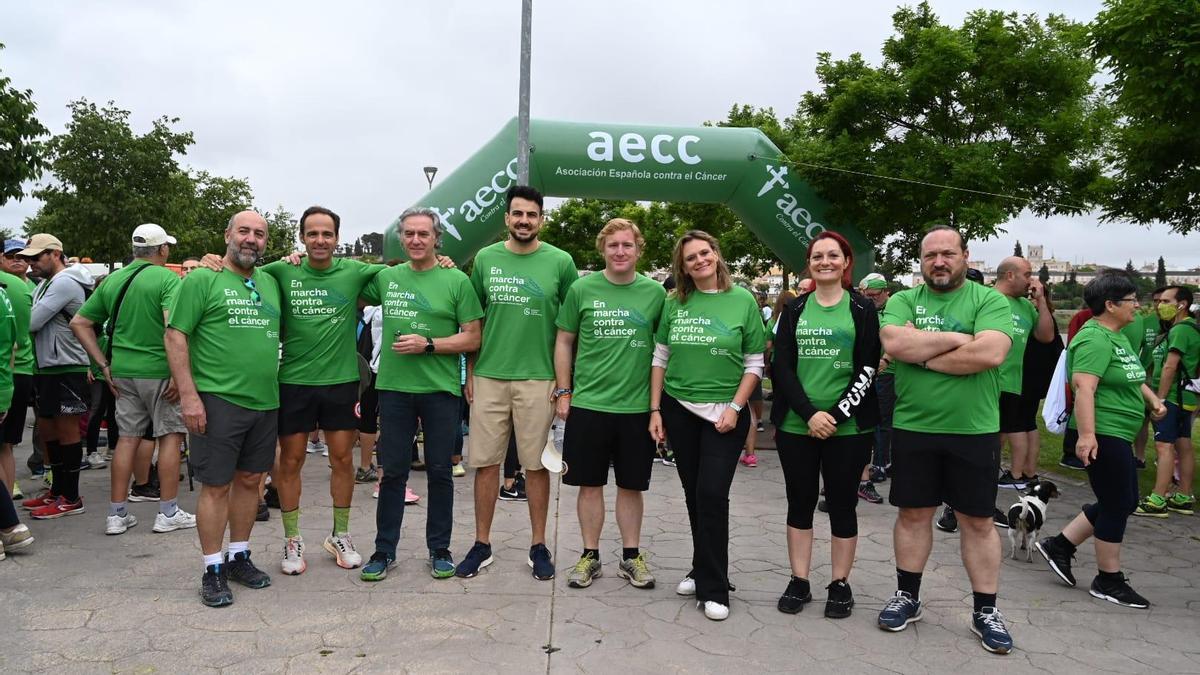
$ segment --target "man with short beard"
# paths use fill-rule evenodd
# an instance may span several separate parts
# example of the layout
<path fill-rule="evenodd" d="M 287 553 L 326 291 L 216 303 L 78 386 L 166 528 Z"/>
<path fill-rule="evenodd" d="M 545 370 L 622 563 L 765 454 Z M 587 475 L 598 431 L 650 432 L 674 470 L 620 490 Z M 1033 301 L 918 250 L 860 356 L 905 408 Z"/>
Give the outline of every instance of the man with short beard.
<path fill-rule="evenodd" d="M 881 338 L 885 352 L 896 360 L 891 504 L 899 508 L 894 535 L 898 589 L 878 617 L 879 628 L 899 632 L 921 618 L 920 581 L 932 547 L 932 520 L 937 507 L 944 501 L 956 511 L 962 526 L 961 555 L 973 587 L 974 609 L 971 628 L 987 651 L 1007 654 L 1014 645 L 996 605 L 1002 549 L 992 521 L 1000 461 L 999 368 L 1012 344 L 1012 321 L 1008 303 L 1001 293 L 980 284 L 965 284 L 968 254 L 964 237 L 951 227 L 939 226 L 929 231 L 921 242 L 921 270 L 926 283 L 892 296 L 881 318 Z"/>
<path fill-rule="evenodd" d="M 258 506 L 260 477 L 274 465 L 279 401 L 278 383 L 281 292 L 275 279 L 254 266 L 266 247 L 268 228 L 266 221 L 254 211 L 241 211 L 231 218 L 224 234 L 227 245 L 222 272 L 199 269 L 185 277 L 171 311 L 165 339 L 170 370 L 179 392 L 183 419 L 189 434 L 190 461 L 201 489 L 196 516 L 204 567 L 200 595 L 204 605 L 219 607 L 233 603 L 228 578 L 254 589 L 270 586 L 270 577 L 250 561 L 249 539 Z M 226 556 L 221 550 L 227 525 L 230 541 Z"/>

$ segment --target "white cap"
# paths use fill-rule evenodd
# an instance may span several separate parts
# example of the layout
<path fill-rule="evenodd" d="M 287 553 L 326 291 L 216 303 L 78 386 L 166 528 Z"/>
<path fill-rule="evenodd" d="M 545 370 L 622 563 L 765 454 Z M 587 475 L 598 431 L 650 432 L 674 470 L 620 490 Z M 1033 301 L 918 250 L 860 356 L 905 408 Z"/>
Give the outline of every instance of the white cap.
<path fill-rule="evenodd" d="M 147 223 L 138 226 L 134 231 L 132 235 L 132 243 L 136 246 L 160 246 L 164 244 L 176 245 L 177 241 L 174 237 L 170 236 L 161 226 L 151 223 Z"/>
<path fill-rule="evenodd" d="M 561 453 L 555 445 L 552 440 L 548 440 L 543 450 L 541 457 L 541 462 L 544 468 L 553 473 L 559 474 L 565 472 L 567 464 L 563 461 Z"/>

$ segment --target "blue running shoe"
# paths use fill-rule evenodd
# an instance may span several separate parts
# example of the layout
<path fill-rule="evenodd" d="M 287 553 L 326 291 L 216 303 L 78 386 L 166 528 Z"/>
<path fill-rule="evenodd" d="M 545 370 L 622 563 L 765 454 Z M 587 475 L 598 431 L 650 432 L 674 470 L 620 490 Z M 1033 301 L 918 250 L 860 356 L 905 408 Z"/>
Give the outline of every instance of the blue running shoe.
<path fill-rule="evenodd" d="M 467 554 L 457 566 L 455 573 L 456 576 L 462 578 L 471 578 L 477 575 L 480 570 L 491 564 L 494 560 L 490 544 L 486 544 L 476 541 Z"/>
<path fill-rule="evenodd" d="M 532 574 L 535 579 L 542 580 L 550 580 L 554 578 L 555 574 L 555 568 L 552 562 L 550 553 L 544 544 L 537 544 L 531 547 L 528 563 L 533 570 Z"/>
<path fill-rule="evenodd" d="M 381 581 L 387 577 L 388 570 L 396 566 L 396 562 L 395 558 L 381 552 L 376 551 L 371 557 L 360 573 L 360 579 L 364 581 Z"/>
<path fill-rule="evenodd" d="M 908 593 L 898 589 L 878 616 L 878 625 L 881 629 L 896 632 L 902 631 L 912 622 L 920 621 L 922 617 L 920 601 L 915 599 Z"/>
<path fill-rule="evenodd" d="M 1004 623 L 1001 613 L 995 607 L 984 607 L 981 611 L 973 613 L 972 630 L 981 640 L 981 644 L 987 651 L 998 654 L 1007 654 L 1013 649 L 1013 641 Z"/>
<path fill-rule="evenodd" d="M 438 579 L 449 578 L 455 576 L 456 568 L 451 553 L 448 549 L 442 548 L 430 552 L 431 577 Z"/>

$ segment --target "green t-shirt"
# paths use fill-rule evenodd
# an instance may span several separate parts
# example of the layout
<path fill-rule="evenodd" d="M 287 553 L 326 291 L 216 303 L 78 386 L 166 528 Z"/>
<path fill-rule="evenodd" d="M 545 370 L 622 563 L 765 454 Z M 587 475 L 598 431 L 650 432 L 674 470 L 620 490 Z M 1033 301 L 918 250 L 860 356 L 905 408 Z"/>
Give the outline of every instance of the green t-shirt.
<path fill-rule="evenodd" d="M 893 428 L 932 434 L 978 434 L 997 433 L 999 429 L 999 367 L 969 375 L 948 375 L 923 368 L 917 364 L 897 362 L 895 380 L 896 399 Z M 1013 324 L 1010 306 L 1005 296 L 992 288 L 972 282 L 966 282 L 957 289 L 947 292 L 933 292 L 926 284 L 891 295 L 881 320 L 881 326 L 902 326 L 911 321 L 917 329 L 936 332 L 956 332 L 975 335 L 987 330 L 1001 332 L 1011 338 Z"/>
<path fill-rule="evenodd" d="M 765 348 L 764 328 L 754 295 L 740 287 L 734 286 L 725 291 L 713 293 L 694 291 L 684 305 L 674 293 L 667 297 L 655 337 L 655 343 L 666 345 L 670 351 L 665 377 L 665 391 L 678 400 L 696 403 L 721 403 L 731 401 L 744 375 L 744 355 L 762 353 Z"/>
<path fill-rule="evenodd" d="M 163 339 L 165 330 L 164 313 L 172 307 L 181 283 L 180 277 L 165 267 L 156 265 L 144 259 L 137 259 L 107 277 L 81 307 L 78 313 L 102 327 L 112 315 L 117 296 L 137 270 L 143 268 L 129 285 L 122 302 L 112 340 L 111 371 L 114 378 L 166 379 L 170 377 Z"/>
<path fill-rule="evenodd" d="M 183 279 L 175 303 L 170 311 L 169 326 L 187 335 L 192 374 L 198 391 L 215 395 L 231 403 L 252 410 L 265 411 L 279 408 L 278 372 L 279 368 L 280 290 L 274 278 L 260 269 L 255 270 L 250 280 L 256 288 L 252 291 L 241 276 L 226 269 L 216 273 L 200 267 Z"/>
<path fill-rule="evenodd" d="M 1166 339 L 1162 341 L 1154 351 L 1154 380 L 1152 386 L 1157 392 L 1160 383 L 1162 366 L 1168 353 L 1173 351 L 1180 354 L 1181 359 L 1177 373 L 1177 379 L 1191 379 L 1196 377 L 1197 365 L 1200 361 L 1200 331 L 1196 330 L 1196 320 L 1188 318 L 1170 328 Z M 1166 399 L 1188 411 L 1197 409 L 1197 396 L 1190 391 L 1182 391 L 1182 402 L 1180 396 L 1181 386 L 1171 386 Z"/>
<path fill-rule="evenodd" d="M 1140 390 L 1146 379 L 1146 374 L 1135 351 L 1122 332 L 1113 332 L 1092 319 L 1087 321 L 1071 341 L 1068 347 L 1067 369 L 1069 378 L 1076 372 L 1094 375 L 1100 378 L 1095 395 L 1095 430 L 1097 434 L 1117 437 L 1132 442 L 1140 429 L 1145 418 L 1145 404 Z M 1073 415 L 1067 425 L 1072 429 L 1077 429 L 1077 419 Z"/>
<path fill-rule="evenodd" d="M 1005 295 L 1010 307 L 1012 326 L 1012 345 L 1000 369 L 1000 391 L 1009 393 L 1020 394 L 1022 389 L 1024 352 L 1038 317 L 1037 309 L 1030 300 L 1024 297 L 1013 298 Z"/>
<path fill-rule="evenodd" d="M 16 322 L 13 305 L 10 301 L 7 291 L 0 291 L 0 345 L 10 345 L 15 348 L 19 337 L 16 327 Z M 11 406 L 14 389 L 10 360 L 6 358 L 0 358 L 0 412 L 8 410 Z M 14 286 L 14 293 L 18 293 L 21 289 Z"/>
<path fill-rule="evenodd" d="M 559 308 L 569 288 L 578 278 L 578 272 L 570 254 L 542 241 L 533 253 L 516 254 L 509 251 L 501 241 L 484 248 L 476 255 L 470 279 L 485 313 L 481 350 L 473 372 L 478 375 L 499 380 L 554 380 L 553 352 L 556 333 L 555 322 Z"/>
<path fill-rule="evenodd" d="M 1156 312 L 1141 315 L 1135 321 L 1141 324 L 1143 331 L 1143 336 L 1140 351 L 1140 358 L 1144 367 L 1150 373 L 1153 368 L 1153 351 L 1159 332 L 1159 319 Z"/>
<path fill-rule="evenodd" d="M 33 350 L 33 341 L 29 329 L 32 300 L 32 290 L 37 285 L 5 272 L 0 272 L 0 287 L 5 288 L 12 307 L 15 330 L 15 347 L 12 374 L 33 375 L 36 363 Z"/>
<path fill-rule="evenodd" d="M 796 332 L 797 356 L 796 373 L 801 385 L 813 406 L 819 410 L 830 410 L 845 390 L 854 374 L 853 365 L 853 354 L 856 332 L 850 309 L 850 295 L 847 291 L 838 303 L 829 307 L 820 306 L 814 295 L 808 299 L 797 321 Z M 810 432 L 806 420 L 789 409 L 780 428 L 789 433 L 806 435 Z M 834 436 L 848 436 L 872 431 L 859 428 L 853 416 L 837 426 Z"/>
<path fill-rule="evenodd" d="M 649 376 L 653 350 L 654 332 L 659 322 L 667 292 L 660 284 L 639 273 L 630 284 L 618 285 L 608 280 L 603 272 L 596 272 L 580 279 L 570 287 L 557 316 L 557 327 L 576 336 L 572 406 L 609 413 L 643 413 L 649 410 Z"/>
<path fill-rule="evenodd" d="M 313 269 L 306 258 L 299 266 L 278 260 L 261 268 L 277 281 L 283 296 L 283 355 L 279 370 L 279 383 L 302 385 L 326 385 L 356 382 L 360 379 L 356 350 L 357 300 L 362 291 L 385 266 L 367 264 L 352 259 L 334 258 L 329 268 L 322 270 Z"/>
<path fill-rule="evenodd" d="M 449 337 L 459 332 L 462 325 L 481 318 L 484 314 L 468 278 L 461 270 L 436 267 L 423 271 L 414 271 L 408 262 L 382 271 L 363 289 L 363 297 L 369 304 L 381 306 L 383 311 L 382 338 L 376 386 L 379 390 L 419 393 L 447 392 L 457 396 L 461 395 L 459 354 L 399 354 L 391 349 L 392 339 L 399 334 L 417 334 L 431 338 Z"/>

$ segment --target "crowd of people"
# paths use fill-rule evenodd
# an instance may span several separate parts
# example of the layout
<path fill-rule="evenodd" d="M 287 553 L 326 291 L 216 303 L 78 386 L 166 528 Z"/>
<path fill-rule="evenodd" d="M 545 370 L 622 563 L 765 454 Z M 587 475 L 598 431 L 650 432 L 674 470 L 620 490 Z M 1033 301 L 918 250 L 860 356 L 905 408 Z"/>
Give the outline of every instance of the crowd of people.
<path fill-rule="evenodd" d="M 776 443 L 787 494 L 786 543 L 791 576 L 777 603 L 781 612 L 797 614 L 811 601 L 814 511 L 829 513 L 831 564 L 824 615 L 834 620 L 852 615 L 858 501 L 881 502 L 875 484 L 891 480 L 897 587 L 876 619 L 880 629 L 899 632 L 922 617 L 922 579 L 937 528 L 961 534 L 961 557 L 973 590 L 972 630 L 989 652 L 1008 653 L 1014 645 L 998 606 L 1000 559 L 998 488 L 1028 489 L 1039 484 L 1037 413 L 1062 346 L 1046 291 L 1020 256 L 1003 260 L 993 287 L 972 280 L 966 238 L 951 227 L 933 227 L 920 242 L 921 285 L 894 293 L 878 273 L 851 284 L 854 254 L 846 239 L 828 230 L 810 241 L 803 284 L 768 307 L 734 282 L 714 236 L 691 230 L 676 241 L 667 287 L 636 271 L 645 242 L 636 223 L 613 218 L 595 236 L 605 268 L 581 277 L 570 255 L 539 238 L 544 219 L 542 194 L 518 185 L 506 193 L 506 238 L 478 252 L 468 275 L 437 254 L 446 229 L 431 208 L 407 209 L 396 227 L 407 261 L 377 266 L 335 256 L 341 219 L 330 209 L 311 206 L 298 221 L 304 254 L 260 266 L 269 224 L 252 210 L 234 214 L 225 229 L 226 252 L 185 262 L 183 279 L 164 267 L 177 241 L 156 224 L 132 231 L 132 262 L 97 283 L 82 265 L 68 265 L 61 242 L 49 233 L 5 243 L 0 281 L 0 344 L 12 344 L 12 358 L 0 361 L 0 410 L 5 410 L 0 466 L 7 488 L 0 500 L 0 541 L 8 552 L 33 543 L 14 506 L 15 445 L 21 443 L 30 402 L 37 419 L 34 457 L 51 478 L 44 492 L 20 502 L 36 520 L 84 513 L 78 472 L 105 463 L 94 434 L 84 453 L 81 418 L 106 422 L 112 454 L 105 534 L 121 535 L 137 524 L 126 502 L 157 500 L 154 533 L 197 528 L 202 556 L 200 599 L 215 608 L 235 601 L 229 582 L 264 589 L 272 580 L 251 558 L 249 541 L 269 484 L 284 526 L 280 572 L 300 576 L 308 566 L 300 529 L 301 469 L 320 431 L 329 465 L 333 517 L 322 545 L 337 565 L 378 583 L 395 567 L 406 505 L 418 499 L 407 483 L 417 462 L 429 478 L 425 540 L 431 576 L 473 578 L 495 561 L 490 535 L 498 499 L 525 499 L 531 523 L 527 564 L 538 581 L 557 576 L 546 535 L 552 469 L 576 488 L 583 554 L 570 568 L 567 586 L 584 589 L 603 573 L 600 547 L 610 466 L 616 482 L 615 517 L 623 547 L 615 572 L 639 590 L 656 587 L 640 537 L 645 499 L 656 457 L 675 465 L 684 492 L 692 542 L 691 570 L 674 587 L 714 621 L 730 616 L 729 497 L 738 463 L 756 466 L 754 434 L 764 431 L 762 379 L 769 372 Z M 1098 567 L 1090 594 L 1127 607 L 1146 607 L 1120 570 L 1120 547 L 1128 516 L 1193 512 L 1191 431 L 1197 396 L 1200 337 L 1187 287 L 1157 290 L 1152 319 L 1139 312 L 1136 288 L 1124 273 L 1102 273 L 1085 288 L 1086 315 L 1073 324 L 1064 364 L 1073 400 L 1063 464 L 1085 469 L 1096 496 L 1059 534 L 1034 543 L 1059 578 L 1073 586 L 1072 556 L 1087 538 L 1094 538 Z M 451 550 L 455 486 L 465 456 L 473 471 L 474 545 L 458 560 Z M 349 532 L 354 484 L 374 481 L 377 499 L 374 548 L 364 559 Z M 1153 425 L 1158 474 L 1154 492 L 1139 499 L 1136 471 L 1143 465 L 1148 423 Z M 184 451 L 200 489 L 195 516 L 179 507 L 180 458 Z M 548 442 L 555 419 L 565 427 L 560 458 Z M 1011 466 L 1001 471 L 1002 445 L 1011 448 Z"/>

